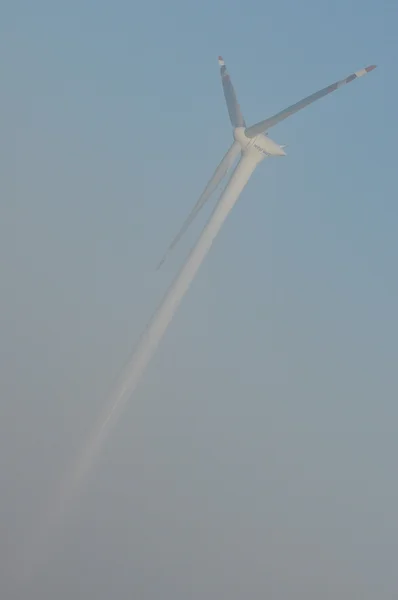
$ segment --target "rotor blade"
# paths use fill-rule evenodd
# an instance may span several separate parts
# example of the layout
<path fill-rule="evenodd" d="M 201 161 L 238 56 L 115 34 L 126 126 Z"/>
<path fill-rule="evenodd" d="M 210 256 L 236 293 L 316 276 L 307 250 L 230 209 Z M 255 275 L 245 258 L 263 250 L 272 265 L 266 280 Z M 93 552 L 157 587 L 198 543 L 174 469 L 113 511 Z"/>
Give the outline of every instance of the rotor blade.
<path fill-rule="evenodd" d="M 238 142 L 234 141 L 232 145 L 227 152 L 220 163 L 199 199 L 188 216 L 179 232 L 167 250 L 157 267 L 157 271 L 165 261 L 168 255 L 176 245 L 204 205 L 218 186 L 238 156 L 240 151 L 240 146 Z"/>
<path fill-rule="evenodd" d="M 252 138 L 259 134 L 264 132 L 278 123 L 302 109 L 317 100 L 338 89 L 344 85 L 366 74 L 376 68 L 376 65 L 372 65 L 354 73 L 344 79 L 334 83 L 331 85 L 322 89 L 294 104 L 273 116 L 250 127 L 245 130 L 245 135 L 250 138 Z"/>
<path fill-rule="evenodd" d="M 218 60 L 220 67 L 220 73 L 226 102 L 230 118 L 231 124 L 235 127 L 246 127 L 244 119 L 241 113 L 241 110 L 236 97 L 235 91 L 233 86 L 223 58 L 219 56 Z"/>

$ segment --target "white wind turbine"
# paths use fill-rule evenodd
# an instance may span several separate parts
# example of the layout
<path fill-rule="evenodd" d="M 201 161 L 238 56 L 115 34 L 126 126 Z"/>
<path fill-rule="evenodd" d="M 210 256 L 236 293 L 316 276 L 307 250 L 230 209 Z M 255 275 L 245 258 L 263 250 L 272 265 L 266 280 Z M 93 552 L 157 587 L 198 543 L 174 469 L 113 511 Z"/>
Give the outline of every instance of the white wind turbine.
<path fill-rule="evenodd" d="M 46 523 L 40 529 L 34 541 L 26 574 L 34 567 L 35 560 L 42 560 L 53 529 L 61 524 L 65 511 L 74 498 L 98 455 L 106 438 L 139 382 L 160 341 L 186 292 L 221 227 L 256 167 L 266 156 L 284 156 L 283 147 L 278 145 L 267 136 L 268 129 L 318 99 L 374 69 L 373 65 L 317 92 L 273 116 L 250 127 L 246 127 L 228 74 L 223 60 L 220 56 L 219 61 L 225 97 L 233 129 L 234 142 L 224 157 L 197 203 L 177 236 L 168 250 L 175 246 L 182 234 L 217 187 L 240 154 L 240 159 L 211 216 L 190 254 L 143 334 L 134 352 L 125 366 L 107 402 L 70 471 L 66 472 L 46 517 Z"/>

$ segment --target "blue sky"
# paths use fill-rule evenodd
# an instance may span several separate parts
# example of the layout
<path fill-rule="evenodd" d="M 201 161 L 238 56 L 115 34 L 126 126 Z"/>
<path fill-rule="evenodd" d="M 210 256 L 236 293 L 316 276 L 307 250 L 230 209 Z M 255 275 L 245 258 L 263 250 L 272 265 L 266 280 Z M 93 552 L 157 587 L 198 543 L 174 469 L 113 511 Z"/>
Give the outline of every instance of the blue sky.
<path fill-rule="evenodd" d="M 2 279 L 0 301 L 0 527 L 1 585 L 11 598 L 21 547 L 64 469 L 81 444 L 114 379 L 206 219 L 203 214 L 160 273 L 153 269 L 230 143 L 231 130 L 219 79 L 217 56 L 223 54 L 249 125 L 368 64 L 376 63 L 379 69 L 276 126 L 270 137 L 288 145 L 286 158 L 265 161 L 256 171 L 202 267 L 129 408 L 110 442 L 47 568 L 32 583 L 29 598 L 109 597 L 232 598 L 267 596 L 276 600 L 294 598 L 390 598 L 396 595 L 397 519 L 398 484 L 396 480 L 397 432 L 397 244 L 396 111 L 397 4 L 391 1 L 224 2 L 57 2 L 4 2 L 0 22 L 0 67 L 2 75 L 0 166 L 0 250 Z"/>

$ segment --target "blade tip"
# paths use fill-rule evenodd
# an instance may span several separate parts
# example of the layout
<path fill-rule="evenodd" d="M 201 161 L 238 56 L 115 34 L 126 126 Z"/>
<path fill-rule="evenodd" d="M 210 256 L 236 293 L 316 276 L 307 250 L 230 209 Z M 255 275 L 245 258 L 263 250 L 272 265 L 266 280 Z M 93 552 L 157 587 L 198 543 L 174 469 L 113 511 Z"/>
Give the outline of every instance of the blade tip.
<path fill-rule="evenodd" d="M 225 64 L 224 60 L 222 56 L 219 56 L 218 58 L 218 62 L 220 67 L 223 66 L 225 66 Z"/>
<path fill-rule="evenodd" d="M 347 83 L 352 80 L 355 79 L 355 75 L 357 77 L 361 77 L 365 75 L 370 72 L 376 68 L 376 65 L 370 65 L 369 67 L 363 68 L 358 71 L 354 73 L 354 77 L 352 76 L 348 77 L 346 81 Z"/>

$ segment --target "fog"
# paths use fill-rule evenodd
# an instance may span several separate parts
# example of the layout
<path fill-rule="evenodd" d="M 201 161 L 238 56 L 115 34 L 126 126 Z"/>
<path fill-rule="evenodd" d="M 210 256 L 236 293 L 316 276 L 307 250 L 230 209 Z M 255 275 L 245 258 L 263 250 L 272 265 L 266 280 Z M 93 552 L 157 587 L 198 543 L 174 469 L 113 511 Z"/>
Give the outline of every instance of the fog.
<path fill-rule="evenodd" d="M 15 600 L 128 597 L 181 599 L 271 597 L 276 600 L 333 598 L 389 599 L 397 595 L 397 405 L 397 188 L 394 159 L 396 81 L 391 77 L 397 41 L 393 28 L 395 7 L 352 3 L 352 17 L 340 1 L 332 12 L 317 4 L 263 7 L 252 1 L 245 8 L 220 2 L 189 6 L 179 1 L 149 5 L 69 3 L 62 7 L 44 0 L 33 5 L 23 2 L 5 4 L 1 21 L 2 98 L 0 156 L 0 597 Z M 111 434 L 47 556 L 23 584 L 25 556 L 36 556 L 34 543 L 63 475 L 77 457 L 121 370 L 210 213 L 208 208 L 159 272 L 154 267 L 232 140 L 217 65 L 218 54 L 224 55 L 245 117 L 255 122 L 364 65 L 378 63 L 377 71 L 275 128 L 273 139 L 288 146 L 286 159 L 265 162 L 257 169 L 193 283 L 134 396 Z M 369 151 L 374 142 L 383 152 Z"/>

